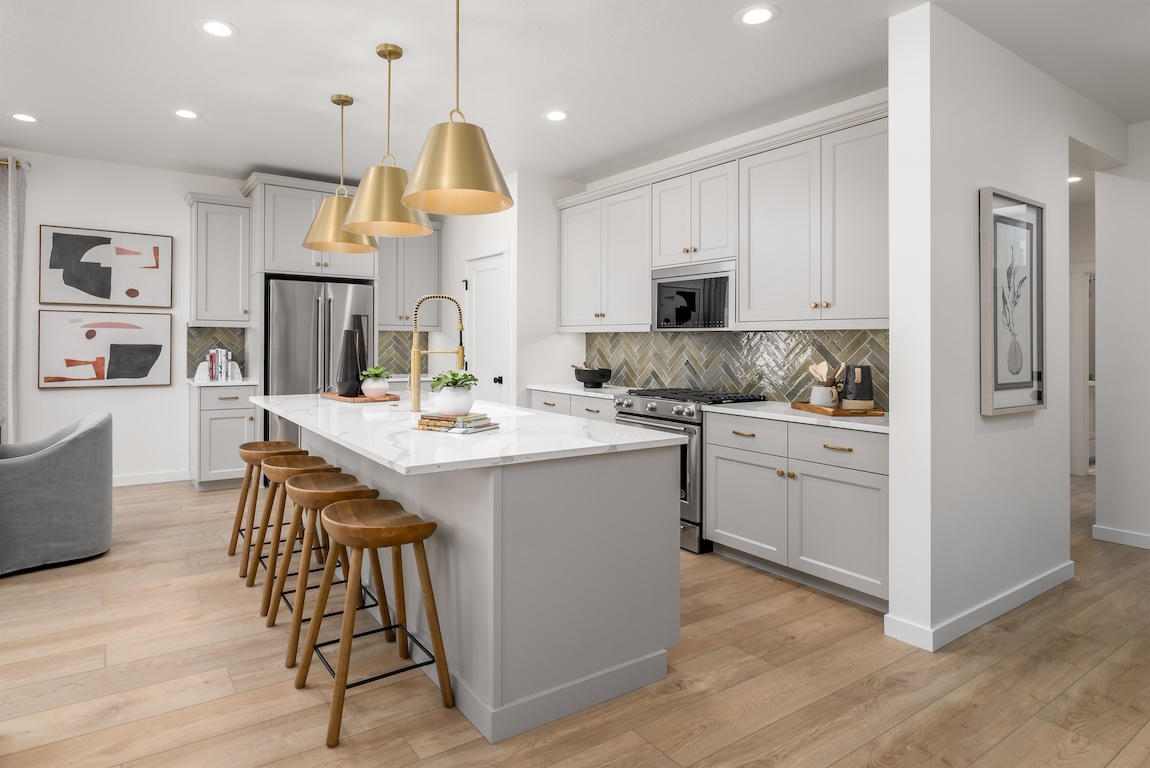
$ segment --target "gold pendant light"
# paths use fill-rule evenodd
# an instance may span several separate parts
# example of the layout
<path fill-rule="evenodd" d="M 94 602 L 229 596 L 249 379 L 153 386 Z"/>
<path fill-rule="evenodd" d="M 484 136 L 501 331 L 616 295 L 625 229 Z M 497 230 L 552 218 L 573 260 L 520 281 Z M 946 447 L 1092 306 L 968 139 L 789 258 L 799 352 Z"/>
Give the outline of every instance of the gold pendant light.
<path fill-rule="evenodd" d="M 390 150 L 391 100 L 391 78 L 392 62 L 402 56 L 402 49 L 395 44 L 384 43 L 377 46 L 376 53 L 388 61 L 387 142 L 386 151 L 379 164 L 365 169 L 355 200 L 351 205 L 343 226 L 349 232 L 376 236 L 399 237 L 425 236 L 433 231 L 427 213 L 404 206 L 401 199 L 409 180 L 409 173 L 398 165 Z M 391 165 L 384 164 L 390 158 Z"/>
<path fill-rule="evenodd" d="M 459 33 L 460 27 L 459 0 L 456 0 L 456 106 L 449 114 L 449 121 L 435 125 L 430 130 L 402 200 L 407 206 L 431 213 L 451 215 L 468 215 L 494 213 L 511 208 L 514 204 L 482 128 L 468 123 L 459 108 Z M 461 122 L 453 121 L 457 115 Z"/>
<path fill-rule="evenodd" d="M 378 250 L 375 240 L 368 236 L 344 231 L 343 224 L 352 201 L 344 184 L 344 108 L 353 103 L 353 97 L 336 93 L 330 100 L 340 107 L 340 184 L 334 196 L 324 198 L 303 242 L 304 247 L 312 250 L 336 253 L 370 253 Z"/>

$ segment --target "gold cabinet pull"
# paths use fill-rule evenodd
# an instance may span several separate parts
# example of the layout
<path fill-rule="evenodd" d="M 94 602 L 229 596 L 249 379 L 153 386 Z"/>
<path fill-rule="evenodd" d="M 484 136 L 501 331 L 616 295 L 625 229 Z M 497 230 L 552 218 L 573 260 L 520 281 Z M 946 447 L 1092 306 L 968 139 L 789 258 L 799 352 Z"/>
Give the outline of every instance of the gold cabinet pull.
<path fill-rule="evenodd" d="M 756 435 L 756 433 L 750 432 L 744 432 L 737 430 L 732 429 L 732 433 L 740 436 L 754 438 Z"/>
<path fill-rule="evenodd" d="M 552 402 L 544 401 L 543 404 L 550 407 L 555 407 L 556 404 Z"/>
<path fill-rule="evenodd" d="M 785 473 L 784 474 L 784 470 L 781 469 L 777 469 L 776 472 L 778 477 L 783 477 Z"/>
<path fill-rule="evenodd" d="M 690 249 L 690 250 L 692 253 L 697 252 L 697 247 L 692 246 Z"/>
<path fill-rule="evenodd" d="M 242 312 L 245 315 L 249 314 L 249 310 L 247 309 L 243 309 Z"/>
<path fill-rule="evenodd" d="M 600 410 L 598 409 L 585 408 L 584 410 L 589 413 L 598 414 L 600 413 Z"/>
<path fill-rule="evenodd" d="M 682 252 L 686 254 L 687 253 L 689 252 L 689 249 L 686 247 L 685 246 L 682 250 Z"/>
<path fill-rule="evenodd" d="M 794 472 L 792 471 L 788 471 L 787 473 L 787 477 L 793 480 L 796 476 Z"/>
<path fill-rule="evenodd" d="M 837 446 L 826 443 L 822 445 L 826 449 L 848 453 L 853 452 L 853 447 L 847 447 Z"/>
<path fill-rule="evenodd" d="M 821 304 L 822 308 L 829 308 L 830 304 L 826 301 L 822 301 Z"/>
<path fill-rule="evenodd" d="M 248 416 L 248 421 L 254 421 L 254 416 Z"/>
<path fill-rule="evenodd" d="M 817 302 L 812 301 L 810 304 L 810 307 L 813 308 L 817 308 L 818 306 Z"/>
<path fill-rule="evenodd" d="M 218 396 L 218 400 L 238 400 L 240 396 L 236 395 L 232 395 L 234 396 Z"/>
<path fill-rule="evenodd" d="M 324 261 L 323 264 L 324 267 L 328 267 L 329 266 L 329 262 Z"/>

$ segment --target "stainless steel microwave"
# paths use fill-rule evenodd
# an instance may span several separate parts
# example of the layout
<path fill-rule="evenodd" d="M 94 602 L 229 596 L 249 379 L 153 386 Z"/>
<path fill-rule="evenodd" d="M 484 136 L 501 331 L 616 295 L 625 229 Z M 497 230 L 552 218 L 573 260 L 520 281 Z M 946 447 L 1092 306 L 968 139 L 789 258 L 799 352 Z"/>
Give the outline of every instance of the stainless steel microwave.
<path fill-rule="evenodd" d="M 658 330 L 725 330 L 729 328 L 730 314 L 730 298 L 734 288 L 734 262 L 713 262 L 715 263 L 666 268 L 653 271 L 653 327 Z"/>

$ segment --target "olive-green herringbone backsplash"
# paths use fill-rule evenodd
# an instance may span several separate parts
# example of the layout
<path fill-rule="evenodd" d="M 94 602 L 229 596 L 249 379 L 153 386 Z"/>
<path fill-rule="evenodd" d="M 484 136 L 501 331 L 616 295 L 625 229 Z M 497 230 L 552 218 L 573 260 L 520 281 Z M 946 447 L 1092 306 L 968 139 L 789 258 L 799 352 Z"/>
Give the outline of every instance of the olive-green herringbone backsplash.
<path fill-rule="evenodd" d="M 186 352 L 187 374 L 189 378 L 193 378 L 200 362 L 205 361 L 208 351 L 213 348 L 226 348 L 232 352 L 232 358 L 240 367 L 244 375 L 249 375 L 245 363 L 245 328 L 187 327 L 187 348 Z"/>
<path fill-rule="evenodd" d="M 412 332 L 396 331 L 379 331 L 378 336 L 377 355 L 378 365 L 387 369 L 394 374 L 409 374 L 412 344 Z M 428 334 L 420 331 L 420 348 L 424 350 L 428 348 Z M 421 373 L 427 373 L 428 358 L 424 356 L 421 362 Z"/>
<path fill-rule="evenodd" d="M 587 362 L 612 369 L 610 384 L 642 388 L 681 387 L 763 394 L 771 401 L 808 401 L 813 379 L 807 369 L 810 364 L 826 361 L 832 369 L 841 363 L 871 365 L 876 408 L 889 408 L 889 330 L 852 330 L 839 331 L 588 333 L 586 346 Z"/>

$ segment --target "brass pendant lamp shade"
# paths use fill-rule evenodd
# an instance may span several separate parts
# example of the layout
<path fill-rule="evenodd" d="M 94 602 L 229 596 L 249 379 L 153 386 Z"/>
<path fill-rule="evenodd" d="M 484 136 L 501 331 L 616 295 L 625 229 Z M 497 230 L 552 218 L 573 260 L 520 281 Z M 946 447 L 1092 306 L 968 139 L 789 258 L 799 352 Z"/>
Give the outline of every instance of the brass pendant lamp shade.
<path fill-rule="evenodd" d="M 469 215 L 493 213 L 509 209 L 514 203 L 482 128 L 467 122 L 459 107 L 459 0 L 456 0 L 456 108 L 451 111 L 448 122 L 437 124 L 430 130 L 403 198 L 403 204 L 430 213 L 450 215 Z M 453 121 L 457 114 L 461 122 Z"/>
<path fill-rule="evenodd" d="M 425 212 L 407 207 L 400 201 L 409 180 L 409 174 L 405 169 L 398 167 L 390 151 L 391 81 L 391 63 L 402 56 L 402 49 L 396 45 L 385 43 L 377 46 L 377 54 L 388 61 L 388 87 L 387 150 L 379 164 L 366 169 L 361 180 L 357 195 L 348 212 L 343 225 L 347 231 L 359 234 L 392 237 L 406 237 L 423 236 L 432 233 L 430 221 Z M 383 164 L 390 158 L 391 165 Z"/>
<path fill-rule="evenodd" d="M 334 196 L 324 198 L 318 211 L 304 239 L 303 246 L 311 250 L 335 253 L 370 253 L 379 250 L 373 238 L 365 235 L 352 233 L 345 230 L 343 224 L 352 202 L 344 185 L 343 162 L 343 109 L 353 103 L 352 97 L 341 94 L 336 94 L 331 97 L 332 102 L 340 107 L 340 185 Z"/>

